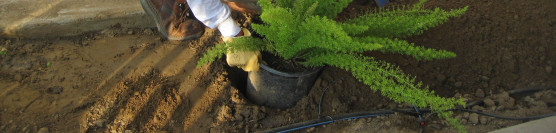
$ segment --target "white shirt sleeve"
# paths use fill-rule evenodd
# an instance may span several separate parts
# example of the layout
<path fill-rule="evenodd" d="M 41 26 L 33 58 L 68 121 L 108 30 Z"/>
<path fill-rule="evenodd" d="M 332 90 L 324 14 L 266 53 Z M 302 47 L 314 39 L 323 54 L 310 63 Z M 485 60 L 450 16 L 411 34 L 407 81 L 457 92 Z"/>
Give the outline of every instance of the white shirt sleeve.
<path fill-rule="evenodd" d="M 198 20 L 211 29 L 218 28 L 218 29 L 224 37 L 231 37 L 236 35 L 242 30 L 236 23 L 231 16 L 231 12 L 230 8 L 219 0 L 187 0 L 187 2 L 194 15 Z"/>

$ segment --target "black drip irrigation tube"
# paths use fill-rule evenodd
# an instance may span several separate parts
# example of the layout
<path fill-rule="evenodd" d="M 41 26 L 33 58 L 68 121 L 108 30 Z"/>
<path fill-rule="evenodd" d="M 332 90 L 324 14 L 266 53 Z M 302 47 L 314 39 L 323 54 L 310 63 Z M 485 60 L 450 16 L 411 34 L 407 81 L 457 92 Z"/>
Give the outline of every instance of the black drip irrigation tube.
<path fill-rule="evenodd" d="M 384 110 L 361 112 L 344 114 L 342 115 L 328 116 L 321 118 L 320 114 L 321 110 L 320 108 L 324 94 L 328 88 L 327 86 L 321 96 L 320 103 L 319 101 L 318 119 L 302 122 L 284 126 L 257 132 L 260 133 L 275 133 L 273 132 L 282 133 L 289 132 L 312 127 L 329 124 L 338 121 L 363 118 L 368 118 L 380 116 L 386 116 L 394 114 L 397 112 L 414 116 L 419 117 L 419 122 L 421 126 L 420 132 L 422 132 L 426 119 L 435 113 L 431 114 L 426 118 L 422 119 L 422 114 L 427 113 L 431 113 L 431 109 L 427 108 L 418 109 L 417 107 L 402 109 Z M 534 116 L 528 117 L 513 117 L 501 116 L 497 115 L 474 110 L 466 109 L 467 107 L 471 107 L 483 103 L 483 100 L 479 101 L 471 102 L 466 104 L 466 107 L 460 107 L 452 109 L 446 111 L 461 111 L 473 113 L 478 113 L 476 114 L 492 117 L 499 119 L 512 120 L 533 120 L 552 116 L 556 116 L 556 112 L 548 114 Z M 511 95 L 524 93 L 535 92 L 545 90 L 556 90 L 556 88 L 552 87 L 546 87 L 542 88 L 520 89 L 507 91 Z"/>

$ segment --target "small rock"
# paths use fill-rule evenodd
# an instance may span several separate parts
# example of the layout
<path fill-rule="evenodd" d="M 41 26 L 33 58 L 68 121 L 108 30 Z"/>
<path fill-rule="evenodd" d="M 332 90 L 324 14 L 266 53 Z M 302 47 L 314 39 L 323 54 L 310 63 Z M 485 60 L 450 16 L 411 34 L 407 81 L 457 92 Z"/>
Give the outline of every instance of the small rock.
<path fill-rule="evenodd" d="M 314 127 L 310 127 L 312 128 L 309 128 L 305 131 L 307 132 L 311 132 L 315 131 L 316 128 Z"/>
<path fill-rule="evenodd" d="M 23 132 L 27 131 L 27 130 L 29 126 L 25 126 L 22 130 Z"/>
<path fill-rule="evenodd" d="M 479 124 L 479 115 L 475 113 L 471 113 L 473 114 L 470 114 L 469 119 L 470 122 L 474 124 Z"/>
<path fill-rule="evenodd" d="M 54 94 L 61 94 L 59 93 L 63 92 L 64 88 L 60 86 L 55 86 L 51 87 L 47 89 L 47 93 Z"/>
<path fill-rule="evenodd" d="M 471 94 L 464 94 L 463 97 L 464 98 L 470 99 L 472 96 Z"/>
<path fill-rule="evenodd" d="M 125 130 L 124 133 L 133 133 L 133 131 L 131 130 Z"/>
<path fill-rule="evenodd" d="M 495 107 L 495 102 L 489 98 L 486 98 L 483 102 L 485 103 L 486 107 Z"/>
<path fill-rule="evenodd" d="M 154 32 L 150 29 L 145 29 L 143 32 L 144 34 L 149 35 L 153 34 Z"/>
<path fill-rule="evenodd" d="M 454 83 L 454 87 L 458 88 L 461 87 L 462 87 L 463 83 L 459 81 Z"/>
<path fill-rule="evenodd" d="M 488 122 L 488 118 L 486 117 L 481 116 L 479 119 L 480 123 L 486 125 Z"/>
<path fill-rule="evenodd" d="M 40 128 L 37 132 L 38 133 L 49 133 L 49 131 L 47 127 L 42 127 L 44 128 Z"/>
<path fill-rule="evenodd" d="M 385 126 L 390 126 L 391 124 L 391 122 L 390 121 L 386 121 L 385 124 Z"/>
<path fill-rule="evenodd" d="M 550 74 L 551 73 L 552 73 L 553 68 L 551 67 L 553 66 L 546 66 L 545 69 L 546 72 Z"/>
<path fill-rule="evenodd" d="M 485 109 L 486 108 L 476 105 L 472 107 L 473 110 L 484 111 Z"/>
<path fill-rule="evenodd" d="M 104 127 L 105 121 L 107 120 L 101 119 L 97 120 L 92 123 L 97 127 Z"/>
<path fill-rule="evenodd" d="M 476 97 L 480 98 L 484 98 L 485 94 L 483 90 L 481 89 L 477 89 L 476 93 L 475 94 Z"/>
<path fill-rule="evenodd" d="M 464 112 L 462 116 L 462 118 L 468 119 L 470 115 L 468 112 Z"/>
<path fill-rule="evenodd" d="M 133 35 L 135 33 L 131 30 L 127 32 L 129 35 Z"/>
<path fill-rule="evenodd" d="M 5 43 L 5 45 L 10 45 L 11 44 L 11 40 L 6 40 Z"/>

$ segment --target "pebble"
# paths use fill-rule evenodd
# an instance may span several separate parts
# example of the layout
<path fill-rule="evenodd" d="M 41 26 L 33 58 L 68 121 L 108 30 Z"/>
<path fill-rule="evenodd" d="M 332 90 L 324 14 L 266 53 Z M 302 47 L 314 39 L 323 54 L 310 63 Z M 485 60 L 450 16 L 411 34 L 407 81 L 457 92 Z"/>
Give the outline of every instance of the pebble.
<path fill-rule="evenodd" d="M 478 105 L 476 105 L 472 107 L 473 110 L 484 111 L 485 109 L 485 108 Z"/>
<path fill-rule="evenodd" d="M 459 81 L 457 82 L 455 82 L 454 85 L 456 88 L 462 87 L 463 83 Z"/>
<path fill-rule="evenodd" d="M 37 132 L 38 133 L 49 133 L 49 131 L 47 127 L 42 127 L 44 128 L 40 128 Z"/>
<path fill-rule="evenodd" d="M 477 89 L 476 93 L 475 94 L 476 97 L 480 98 L 484 98 L 485 96 L 485 94 L 483 90 L 481 89 Z"/>
<path fill-rule="evenodd" d="M 489 98 L 486 98 L 486 99 L 482 101 L 485 103 L 486 107 L 495 107 L 495 102 Z"/>
<path fill-rule="evenodd" d="M 479 115 L 475 113 L 471 114 L 470 113 L 469 121 L 474 124 L 479 124 Z"/>
<path fill-rule="evenodd" d="M 311 132 L 315 131 L 316 128 L 314 127 L 310 127 L 312 128 L 309 128 L 305 131 L 307 132 Z"/>
<path fill-rule="evenodd" d="M 94 120 L 93 124 L 98 127 L 104 127 L 105 121 L 104 119 L 100 119 L 95 121 Z"/>
<path fill-rule="evenodd" d="M 390 126 L 391 124 L 391 122 L 390 121 L 386 121 L 385 124 L 386 126 Z"/>
<path fill-rule="evenodd" d="M 463 118 L 467 118 L 465 119 L 469 118 L 470 114 L 471 113 L 465 112 L 463 114 Z"/>
<path fill-rule="evenodd" d="M 149 35 L 153 34 L 153 31 L 150 29 L 145 29 L 143 32 L 144 34 Z"/>
<path fill-rule="evenodd" d="M 550 74 L 550 72 L 551 74 L 553 70 L 552 66 L 546 66 L 545 69 L 546 72 Z"/>
<path fill-rule="evenodd" d="M 127 32 L 129 35 L 133 35 L 135 33 L 131 30 Z"/>

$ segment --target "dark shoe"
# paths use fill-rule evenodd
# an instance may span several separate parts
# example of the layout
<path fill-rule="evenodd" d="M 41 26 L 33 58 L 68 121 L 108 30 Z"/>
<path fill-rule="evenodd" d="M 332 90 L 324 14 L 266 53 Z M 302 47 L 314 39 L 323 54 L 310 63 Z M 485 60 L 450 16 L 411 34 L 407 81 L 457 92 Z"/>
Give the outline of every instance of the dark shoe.
<path fill-rule="evenodd" d="M 204 30 L 204 25 L 194 17 L 185 0 L 140 0 L 142 6 L 146 13 L 154 19 L 158 29 L 161 34 L 166 37 L 170 40 L 184 40 L 195 39 L 199 37 L 203 34 Z"/>

